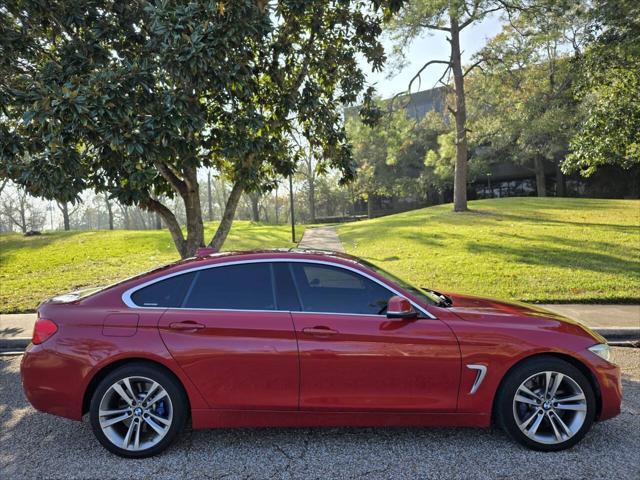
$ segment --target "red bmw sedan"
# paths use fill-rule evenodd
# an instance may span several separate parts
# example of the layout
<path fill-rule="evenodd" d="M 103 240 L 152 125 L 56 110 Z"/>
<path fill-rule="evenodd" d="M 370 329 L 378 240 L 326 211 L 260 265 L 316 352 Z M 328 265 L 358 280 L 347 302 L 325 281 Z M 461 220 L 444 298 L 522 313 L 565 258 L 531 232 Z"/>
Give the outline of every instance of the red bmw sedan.
<path fill-rule="evenodd" d="M 569 319 L 530 306 L 460 295 L 447 295 L 413 286 L 358 258 L 334 253 L 296 250 L 214 254 L 182 261 L 96 291 L 54 297 L 40 305 L 32 343 L 27 349 L 21 364 L 22 385 L 29 401 L 39 410 L 76 420 L 88 417 L 96 437 L 108 450 L 124 457 L 145 457 L 159 453 L 170 445 L 190 417 L 193 428 L 285 426 L 460 426 L 487 427 L 494 421 L 519 442 L 533 449 L 549 451 L 569 448 L 583 438 L 594 421 L 610 419 L 620 412 L 621 394 L 620 370 L 612 361 L 605 339 Z"/>

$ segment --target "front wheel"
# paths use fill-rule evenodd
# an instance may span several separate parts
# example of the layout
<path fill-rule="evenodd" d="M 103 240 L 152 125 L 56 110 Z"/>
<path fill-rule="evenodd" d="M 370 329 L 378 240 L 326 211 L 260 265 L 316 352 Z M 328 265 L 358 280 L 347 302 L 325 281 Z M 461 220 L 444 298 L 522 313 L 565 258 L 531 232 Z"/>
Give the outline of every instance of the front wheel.
<path fill-rule="evenodd" d="M 187 399 L 182 387 L 177 380 L 158 367 L 142 363 L 133 363 L 118 368 L 106 376 L 99 384 L 92 397 L 90 408 L 90 422 L 95 435 L 102 445 L 111 452 L 123 457 L 134 458 L 148 457 L 156 454 L 168 447 L 182 429 L 187 418 Z"/>
<path fill-rule="evenodd" d="M 523 362 L 508 373 L 498 394 L 496 405 L 496 416 L 499 424 L 517 441 L 530 448 L 542 451 L 557 451 L 569 448 L 581 440 L 590 428 L 595 418 L 596 404 L 594 391 L 589 381 L 581 371 L 571 364 L 558 358 L 550 357 L 540 357 Z"/>

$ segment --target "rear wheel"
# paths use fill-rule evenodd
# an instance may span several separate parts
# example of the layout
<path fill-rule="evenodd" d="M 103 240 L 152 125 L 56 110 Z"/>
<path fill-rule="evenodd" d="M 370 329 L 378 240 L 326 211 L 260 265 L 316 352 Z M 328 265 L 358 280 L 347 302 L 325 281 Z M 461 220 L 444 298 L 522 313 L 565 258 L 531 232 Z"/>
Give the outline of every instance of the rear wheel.
<path fill-rule="evenodd" d="M 522 444 L 532 449 L 544 451 L 557 451 L 572 447 L 583 438 L 590 428 L 595 418 L 596 402 L 592 386 L 583 373 L 569 362 L 553 357 L 539 357 L 524 362 L 509 373 L 499 392 L 496 405 L 498 422 L 512 437 Z"/>
<path fill-rule="evenodd" d="M 187 399 L 181 386 L 177 380 L 158 367 L 143 363 L 133 363 L 118 368 L 106 376 L 100 383 L 93 394 L 90 407 L 90 420 L 94 433 L 102 445 L 110 451 L 123 457 L 140 458 L 155 455 L 168 447 L 182 429 L 187 417 Z"/>

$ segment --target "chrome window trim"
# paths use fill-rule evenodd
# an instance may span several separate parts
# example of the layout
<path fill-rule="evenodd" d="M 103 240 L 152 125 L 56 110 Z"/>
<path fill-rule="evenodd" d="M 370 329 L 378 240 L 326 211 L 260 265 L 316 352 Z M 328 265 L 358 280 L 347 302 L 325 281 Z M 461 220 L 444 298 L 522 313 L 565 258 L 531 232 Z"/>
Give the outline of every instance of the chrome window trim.
<path fill-rule="evenodd" d="M 284 262 L 295 263 L 308 263 L 332 266 L 354 272 L 380 285 L 396 295 L 403 296 L 400 292 L 386 283 L 358 269 L 339 263 L 313 259 L 287 258 L 262 258 L 260 259 L 254 259 L 222 262 L 194 267 L 158 277 L 126 290 L 121 297 L 122 301 L 127 307 L 139 309 L 188 310 L 219 311 L 242 312 L 257 312 L 282 313 L 290 311 L 276 310 L 227 309 L 201 308 L 169 307 L 147 306 L 139 306 L 133 302 L 131 298 L 132 294 L 141 289 L 153 284 L 176 276 L 198 271 L 227 266 L 246 264 L 276 262 L 280 263 Z M 343 315 L 366 316 L 378 316 L 374 314 L 360 314 L 337 312 L 314 312 L 292 311 L 293 313 Z M 412 306 L 424 315 L 431 319 L 438 318 L 412 300 L 408 299 Z"/>

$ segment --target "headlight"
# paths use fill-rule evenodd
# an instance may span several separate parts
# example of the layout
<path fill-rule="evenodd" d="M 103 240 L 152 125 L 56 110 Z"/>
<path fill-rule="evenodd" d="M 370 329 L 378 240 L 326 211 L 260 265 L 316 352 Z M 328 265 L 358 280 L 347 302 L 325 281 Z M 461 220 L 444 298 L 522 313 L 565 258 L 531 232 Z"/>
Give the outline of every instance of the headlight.
<path fill-rule="evenodd" d="M 587 349 L 606 361 L 614 364 L 613 357 L 613 352 L 608 344 L 597 344 Z"/>

